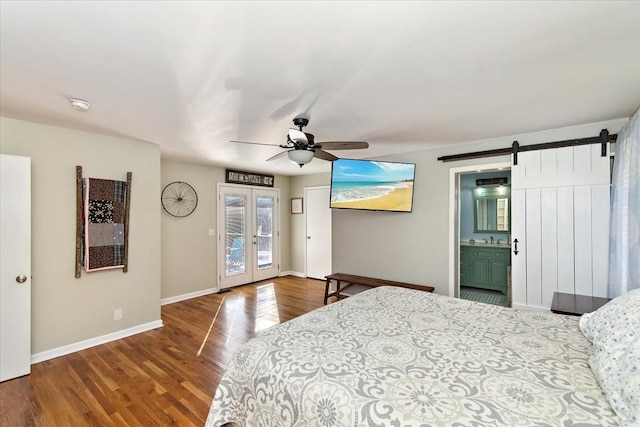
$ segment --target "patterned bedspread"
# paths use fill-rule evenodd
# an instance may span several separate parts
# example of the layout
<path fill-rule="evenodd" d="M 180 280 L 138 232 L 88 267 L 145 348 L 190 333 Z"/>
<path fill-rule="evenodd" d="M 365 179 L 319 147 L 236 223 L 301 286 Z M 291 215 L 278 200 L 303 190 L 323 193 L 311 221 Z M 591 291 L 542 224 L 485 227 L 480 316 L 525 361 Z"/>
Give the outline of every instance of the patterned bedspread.
<path fill-rule="evenodd" d="M 379 287 L 327 306 L 270 329 L 248 342 L 235 353 L 215 394 L 206 425 L 219 426 L 229 422 L 242 426 L 526 426 L 616 426 L 618 420 L 605 398 L 587 362 L 592 349 L 578 327 L 578 317 L 517 310 L 451 298 L 403 288 Z"/>

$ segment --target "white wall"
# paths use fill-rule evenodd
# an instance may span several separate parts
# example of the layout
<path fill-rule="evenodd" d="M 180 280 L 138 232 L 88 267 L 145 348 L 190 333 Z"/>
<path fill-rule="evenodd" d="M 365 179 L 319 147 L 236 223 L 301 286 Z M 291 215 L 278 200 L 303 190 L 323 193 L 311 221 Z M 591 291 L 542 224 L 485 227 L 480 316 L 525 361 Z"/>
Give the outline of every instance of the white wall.
<path fill-rule="evenodd" d="M 290 245 L 291 249 L 290 261 L 291 273 L 298 275 L 305 275 L 306 232 L 305 227 L 305 215 L 290 215 L 290 222 L 291 234 Z M 303 198 L 303 205 L 306 206 L 306 202 L 304 199 L 304 189 L 307 187 L 323 186 L 330 185 L 330 173 L 323 173 L 319 174 L 305 175 L 291 177 L 291 193 L 290 197 L 298 197 Z"/>
<path fill-rule="evenodd" d="M 194 212 L 187 217 L 175 218 L 162 210 L 161 220 L 162 226 L 162 302 L 169 302 L 181 299 L 185 296 L 195 295 L 216 290 L 217 282 L 217 255 L 216 236 L 208 236 L 208 229 L 214 229 L 217 236 L 216 222 L 217 218 L 217 183 L 225 183 L 225 168 L 164 159 L 162 163 L 162 188 L 174 181 L 188 182 L 195 190 L 198 196 L 198 204 Z M 281 272 L 290 270 L 289 195 L 290 177 L 275 176 L 274 187 L 280 189 L 280 260 Z M 156 201 L 160 204 L 160 192 Z"/>
<path fill-rule="evenodd" d="M 440 156 L 507 147 L 515 140 L 525 145 L 598 135 L 601 129 L 608 128 L 610 133 L 617 133 L 628 119 L 619 119 L 606 122 L 499 138 L 493 140 L 470 143 L 448 148 L 442 148 L 380 158 L 384 160 L 416 162 L 416 174 L 413 213 L 374 212 L 339 210 L 333 211 L 333 251 L 332 260 L 334 272 L 350 273 L 434 286 L 437 293 L 449 295 L 449 251 L 454 242 L 450 241 L 449 218 L 449 168 L 511 161 L 509 156 L 444 163 L 436 159 Z"/>
<path fill-rule="evenodd" d="M 162 210 L 161 216 L 162 232 L 162 299 L 183 295 L 214 288 L 216 287 L 216 237 L 208 235 L 208 229 L 216 229 L 216 182 L 224 182 L 224 169 L 170 160 L 161 160 L 162 189 L 173 181 L 183 181 L 192 186 L 197 193 L 198 203 L 194 212 L 186 217 L 174 217 Z"/>
<path fill-rule="evenodd" d="M 160 321 L 160 153 L 158 145 L 20 121 L 2 117 L 0 121 L 0 153 L 32 157 L 32 353 L 37 354 L 116 332 Z M 126 172 L 132 172 L 128 273 L 123 273 L 121 269 L 87 273 L 83 271 L 80 279 L 75 279 L 76 197 L 76 165 L 83 166 L 83 177 L 126 180 Z M 114 321 L 114 309 L 122 309 L 123 319 Z"/>
<path fill-rule="evenodd" d="M 142 330 L 147 325 L 160 325 L 160 302 L 164 300 L 209 290 L 216 285 L 216 253 L 215 238 L 208 236 L 208 229 L 216 226 L 216 184 L 224 181 L 224 168 L 161 159 L 158 145 L 26 122 L 2 117 L 0 121 L 0 153 L 32 157 L 32 350 L 37 360 L 42 360 Z M 127 171 L 133 172 L 130 220 L 129 271 L 111 270 L 83 274 L 79 280 L 75 278 L 75 165 L 82 165 L 85 177 L 125 180 Z M 176 180 L 189 182 L 196 189 L 199 199 L 196 211 L 187 218 L 173 218 L 161 209 L 160 194 L 165 185 Z M 276 176 L 275 185 L 281 192 L 281 271 L 290 270 L 289 177 Z M 123 320 L 113 321 L 114 309 L 122 309 Z"/>

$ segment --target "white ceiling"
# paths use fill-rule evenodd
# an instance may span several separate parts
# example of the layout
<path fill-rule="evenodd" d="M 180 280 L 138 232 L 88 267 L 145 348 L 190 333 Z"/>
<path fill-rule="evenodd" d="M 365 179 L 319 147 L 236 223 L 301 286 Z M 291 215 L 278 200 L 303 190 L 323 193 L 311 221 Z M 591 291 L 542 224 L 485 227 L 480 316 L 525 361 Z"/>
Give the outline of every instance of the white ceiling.
<path fill-rule="evenodd" d="M 229 139 L 282 144 L 296 114 L 306 113 L 311 119 L 306 131 L 315 134 L 316 141 L 361 140 L 370 142 L 369 150 L 333 151 L 338 157 L 365 158 L 631 116 L 640 102 L 640 2 L 188 2 L 152 1 L 32 2 L 0 1 L 0 114 L 15 118 L 160 144 L 163 157 L 264 172 L 291 175 L 329 171 L 331 163 L 316 159 L 301 169 L 284 159 L 265 162 L 281 148 L 229 143 Z M 88 113 L 74 111 L 66 99 L 72 97 L 87 99 L 93 105 Z"/>

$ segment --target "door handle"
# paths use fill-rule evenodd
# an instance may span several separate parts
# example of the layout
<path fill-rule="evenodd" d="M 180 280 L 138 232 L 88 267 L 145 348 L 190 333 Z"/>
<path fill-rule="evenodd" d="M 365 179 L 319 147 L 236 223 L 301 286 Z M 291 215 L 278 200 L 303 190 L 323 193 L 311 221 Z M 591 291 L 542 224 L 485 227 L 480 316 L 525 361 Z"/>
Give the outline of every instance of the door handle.
<path fill-rule="evenodd" d="M 17 281 L 15 282 L 21 283 L 19 284 L 26 282 L 28 276 L 20 274 L 22 275 L 18 275 L 15 280 Z"/>
<path fill-rule="evenodd" d="M 518 239 L 514 239 L 514 253 L 516 256 L 519 252 L 518 249 Z"/>
<path fill-rule="evenodd" d="M 310 238 L 311 240 L 311 236 L 307 236 L 308 241 Z"/>

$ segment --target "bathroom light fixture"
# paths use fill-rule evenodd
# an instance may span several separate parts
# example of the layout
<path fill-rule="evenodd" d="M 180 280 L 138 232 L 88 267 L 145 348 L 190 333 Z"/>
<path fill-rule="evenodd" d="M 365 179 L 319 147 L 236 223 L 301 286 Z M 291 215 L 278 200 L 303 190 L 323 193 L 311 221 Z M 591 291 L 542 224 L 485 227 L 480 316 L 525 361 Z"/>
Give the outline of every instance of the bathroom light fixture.
<path fill-rule="evenodd" d="M 508 177 L 498 177 L 497 178 L 493 178 L 477 179 L 475 184 L 479 187 L 484 186 L 498 186 L 507 185 L 509 180 Z"/>
<path fill-rule="evenodd" d="M 69 101 L 71 105 L 75 110 L 83 112 L 87 112 L 89 109 L 91 105 L 88 101 L 77 98 L 70 98 Z"/>
<path fill-rule="evenodd" d="M 295 149 L 289 151 L 287 153 L 290 160 L 301 167 L 305 164 L 309 163 L 314 157 L 314 152 L 304 149 Z"/>

